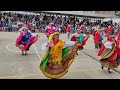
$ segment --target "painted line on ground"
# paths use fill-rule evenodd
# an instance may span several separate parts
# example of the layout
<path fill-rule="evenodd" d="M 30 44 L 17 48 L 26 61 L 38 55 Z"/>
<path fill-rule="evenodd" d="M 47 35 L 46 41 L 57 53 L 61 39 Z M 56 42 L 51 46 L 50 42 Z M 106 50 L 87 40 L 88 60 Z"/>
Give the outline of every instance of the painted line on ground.
<path fill-rule="evenodd" d="M 8 78 L 12 78 L 23 77 L 29 77 L 36 76 L 40 76 L 40 74 L 16 74 L 18 75 L 8 76 L 0 76 L 0 79 L 4 78 L 4 79 Z M 79 72 L 92 71 L 101 70 L 99 69 L 87 69 L 83 70 L 72 70 L 68 72 Z"/>
<path fill-rule="evenodd" d="M 17 51 L 9 48 L 10 45 L 14 45 L 14 43 L 10 43 L 12 44 L 8 44 L 6 47 L 6 49 L 12 52 L 19 53 L 21 53 L 21 51 Z M 43 53 L 41 52 L 28 52 L 31 53 Z"/>
<path fill-rule="evenodd" d="M 23 77 L 36 76 L 40 75 L 38 74 L 19 74 L 19 75 L 7 76 L 0 76 L 0 79 L 4 78 L 4 79 L 8 78 L 12 78 Z"/>
<path fill-rule="evenodd" d="M 38 51 L 34 44 L 33 43 L 33 47 L 34 47 L 37 54 L 40 60 L 41 60 L 41 56 L 40 56 Z"/>

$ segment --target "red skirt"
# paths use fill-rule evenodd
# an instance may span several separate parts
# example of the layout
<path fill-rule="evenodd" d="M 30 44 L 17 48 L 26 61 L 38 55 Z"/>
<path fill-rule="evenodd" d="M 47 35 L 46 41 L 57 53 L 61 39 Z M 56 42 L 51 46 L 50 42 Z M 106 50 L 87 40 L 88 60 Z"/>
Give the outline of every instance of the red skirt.
<path fill-rule="evenodd" d="M 86 43 L 86 42 L 90 36 L 85 36 L 85 37 L 82 44 L 78 43 L 78 48 L 82 48 Z M 71 41 L 77 42 L 75 41 L 77 41 L 75 36 L 73 36 L 71 37 Z"/>

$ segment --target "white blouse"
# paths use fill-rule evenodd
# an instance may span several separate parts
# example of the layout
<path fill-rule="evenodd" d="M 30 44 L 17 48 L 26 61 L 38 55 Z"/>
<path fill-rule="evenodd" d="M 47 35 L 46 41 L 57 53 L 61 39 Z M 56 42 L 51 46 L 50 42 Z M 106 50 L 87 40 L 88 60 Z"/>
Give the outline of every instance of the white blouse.
<path fill-rule="evenodd" d="M 105 48 L 112 49 L 112 46 L 113 42 L 108 41 L 104 43 Z"/>
<path fill-rule="evenodd" d="M 64 48 L 72 46 L 76 45 L 75 44 L 75 42 L 71 41 L 65 41 L 65 43 Z M 48 47 L 47 46 L 47 45 L 49 42 L 45 43 L 43 43 L 42 46 L 42 54 L 43 54 L 50 48 Z M 53 43 L 52 44 L 53 46 Z"/>

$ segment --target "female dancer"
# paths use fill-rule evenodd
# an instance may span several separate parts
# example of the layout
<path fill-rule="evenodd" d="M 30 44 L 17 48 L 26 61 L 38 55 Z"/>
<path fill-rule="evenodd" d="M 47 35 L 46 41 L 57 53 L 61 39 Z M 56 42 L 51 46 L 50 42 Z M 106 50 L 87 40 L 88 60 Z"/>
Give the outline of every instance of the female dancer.
<path fill-rule="evenodd" d="M 47 37 L 48 37 L 56 31 L 56 29 L 53 25 L 53 23 L 49 23 L 47 27 L 45 29 L 45 33 Z"/>
<path fill-rule="evenodd" d="M 117 59 L 118 51 L 118 47 L 116 39 L 115 41 L 115 36 L 114 35 L 110 35 L 103 45 L 102 46 L 98 53 L 98 56 L 101 56 L 101 60 L 100 61 L 102 70 L 104 67 L 108 68 L 109 73 L 111 73 L 110 69 L 117 68 L 118 66 Z"/>
<path fill-rule="evenodd" d="M 19 36 L 16 41 L 16 46 L 22 51 L 22 55 L 27 55 L 27 51 L 28 51 L 31 45 L 37 41 L 39 36 L 31 33 L 27 28 L 28 27 L 23 27 L 19 33 Z M 24 54 L 24 52 L 25 52 L 25 53 Z"/>
<path fill-rule="evenodd" d="M 59 34 L 60 33 L 56 32 L 55 33 L 50 35 L 49 40 L 48 42 L 42 45 L 43 53 L 43 55 L 42 60 L 40 64 L 40 68 L 44 75 L 49 78 L 56 79 L 61 77 L 65 75 L 68 71 L 68 69 L 71 64 L 75 58 L 76 56 L 77 44 L 76 46 L 75 42 L 69 41 L 63 41 L 59 39 Z"/>
<path fill-rule="evenodd" d="M 118 47 L 118 51 L 117 60 L 119 66 L 120 64 L 120 29 L 118 29 L 117 41 Z"/>
<path fill-rule="evenodd" d="M 78 48 L 79 50 L 83 49 L 83 47 L 88 39 L 90 37 L 88 36 L 84 36 L 82 32 L 82 30 L 78 29 L 76 33 L 72 35 L 71 40 L 72 41 L 76 42 L 77 40 L 78 44 Z"/>

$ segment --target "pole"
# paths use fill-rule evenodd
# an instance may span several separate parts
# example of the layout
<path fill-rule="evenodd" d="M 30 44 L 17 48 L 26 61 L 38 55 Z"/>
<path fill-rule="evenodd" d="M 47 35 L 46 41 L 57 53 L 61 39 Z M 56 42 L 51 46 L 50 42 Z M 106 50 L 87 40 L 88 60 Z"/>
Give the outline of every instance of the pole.
<path fill-rule="evenodd" d="M 26 26 L 27 24 L 27 10 L 26 12 Z"/>

